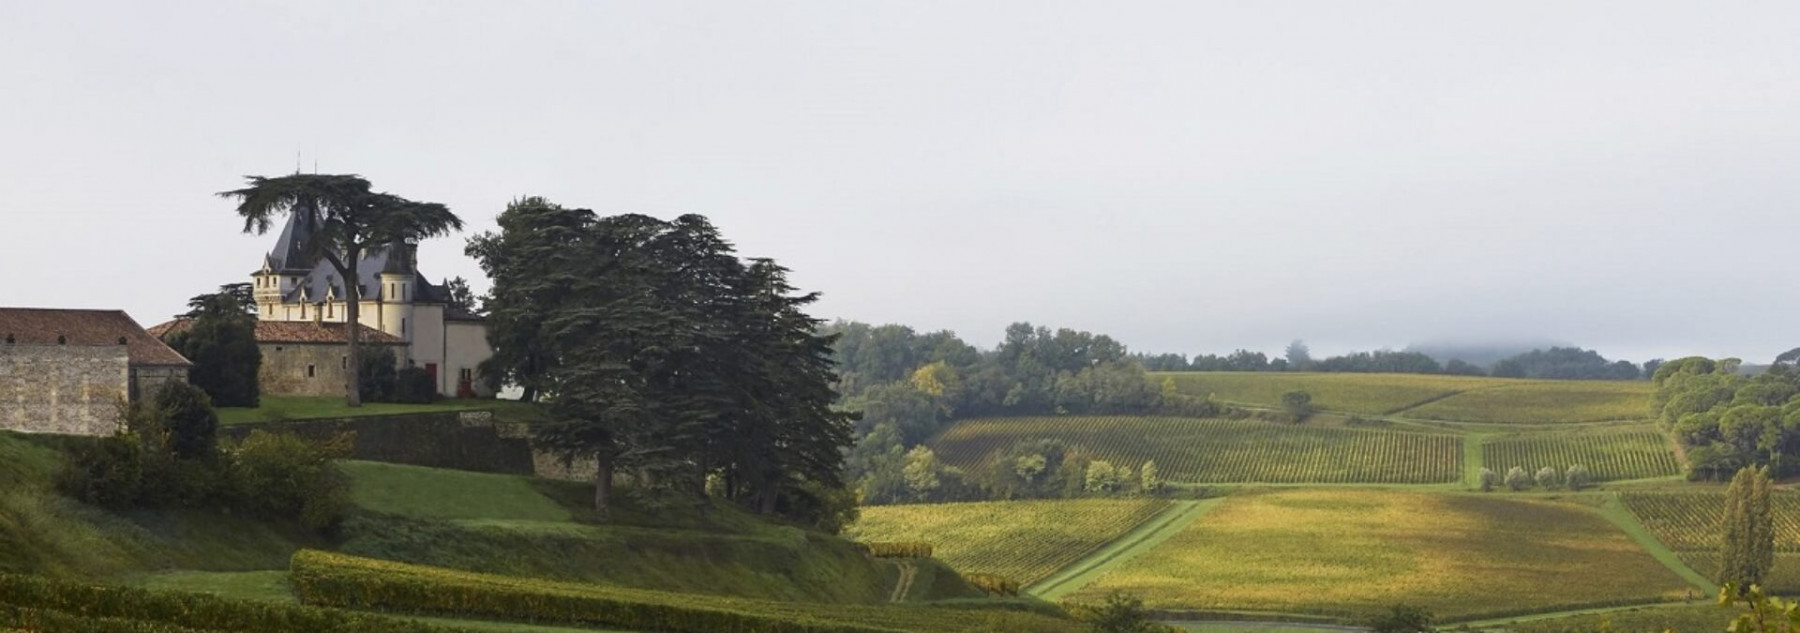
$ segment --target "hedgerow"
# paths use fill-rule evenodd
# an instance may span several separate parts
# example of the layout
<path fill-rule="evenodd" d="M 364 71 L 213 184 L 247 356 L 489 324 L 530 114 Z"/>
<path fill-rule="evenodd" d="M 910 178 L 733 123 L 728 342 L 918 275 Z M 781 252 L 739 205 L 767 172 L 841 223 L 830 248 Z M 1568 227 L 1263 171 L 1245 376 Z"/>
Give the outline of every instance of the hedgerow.
<path fill-rule="evenodd" d="M 531 622 L 603 626 L 672 633 L 890 633 L 912 631 L 961 631 L 971 624 L 966 610 L 890 605 L 858 605 L 775 602 L 481 574 L 354 557 L 317 551 L 300 551 L 293 557 L 291 580 L 303 603 L 359 609 L 374 609 Z M 1067 621 L 1020 613 L 997 613 L 987 617 L 1008 620 L 1002 630 L 1053 631 L 1071 626 Z"/>
<path fill-rule="evenodd" d="M 0 629 L 11 627 L 39 633 L 195 633 L 216 632 L 273 633 L 443 633 L 456 630 L 370 615 L 292 605 L 236 600 L 200 594 L 175 593 L 57 581 L 29 576 L 0 574 Z"/>

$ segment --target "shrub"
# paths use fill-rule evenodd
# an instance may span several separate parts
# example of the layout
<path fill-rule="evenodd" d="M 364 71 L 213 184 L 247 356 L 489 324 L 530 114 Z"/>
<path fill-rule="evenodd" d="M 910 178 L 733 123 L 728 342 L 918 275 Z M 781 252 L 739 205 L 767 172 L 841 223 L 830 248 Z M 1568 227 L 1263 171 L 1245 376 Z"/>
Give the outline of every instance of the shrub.
<path fill-rule="evenodd" d="M 965 580 L 975 587 L 991 595 L 1010 596 L 1018 597 L 1021 588 L 1019 583 L 1002 576 L 991 574 L 973 573 L 964 575 Z"/>
<path fill-rule="evenodd" d="M 1372 618 L 1365 623 L 1371 633 L 1432 633 L 1436 631 L 1434 624 L 1435 617 L 1432 613 L 1420 607 L 1398 605 L 1392 607 L 1386 612 Z"/>
<path fill-rule="evenodd" d="M 910 542 L 877 542 L 864 544 L 871 555 L 877 558 L 930 558 L 933 554 L 933 547 L 930 543 Z"/>
<path fill-rule="evenodd" d="M 1592 484 L 1592 477 L 1587 468 L 1581 464 L 1576 464 L 1569 467 L 1565 476 L 1565 485 L 1572 490 L 1579 490 Z"/>
<path fill-rule="evenodd" d="M 1479 476 L 1480 489 L 1485 492 L 1490 492 L 1496 488 L 1500 482 L 1500 476 L 1492 470 L 1485 467 L 1481 469 Z"/>
<path fill-rule="evenodd" d="M 314 444 L 293 435 L 257 431 L 250 434 L 234 451 L 237 499 L 242 508 L 255 515 L 273 519 L 295 520 L 308 529 L 325 530 L 334 527 L 341 521 L 349 506 L 347 479 L 330 460 L 342 453 L 349 439 L 343 436 L 336 442 L 323 446 Z"/>
<path fill-rule="evenodd" d="M 417 404 L 426 404 L 436 401 L 439 396 L 433 377 L 425 369 L 417 367 L 408 367 L 396 372 L 391 397 L 391 402 Z"/>
<path fill-rule="evenodd" d="M 1310 393 L 1303 390 L 1295 390 L 1284 393 L 1281 397 L 1282 408 L 1297 421 L 1302 421 L 1311 415 L 1313 411 L 1312 400 Z"/>
<path fill-rule="evenodd" d="M 398 376 L 397 371 L 398 361 L 392 349 L 384 346 L 362 347 L 359 356 L 360 381 L 359 392 L 362 400 L 368 402 L 388 402 L 392 400 L 397 387 Z"/>
<path fill-rule="evenodd" d="M 1144 607 L 1141 599 L 1114 590 L 1106 598 L 1103 603 L 1084 612 L 1081 619 L 1088 623 L 1090 632 L 1099 633 L 1153 633 L 1162 629 L 1152 621 L 1149 613 Z"/>
<path fill-rule="evenodd" d="M 1556 468 L 1547 466 L 1540 469 L 1536 474 L 1535 479 L 1538 486 L 1545 489 L 1553 488 L 1560 484 L 1560 473 Z"/>
<path fill-rule="evenodd" d="M 176 459 L 186 460 L 197 459 L 210 459 L 216 456 L 219 419 L 212 406 L 210 398 L 205 392 L 184 382 L 170 381 L 160 389 L 155 399 L 155 406 L 166 435 L 164 439 L 168 449 Z"/>
<path fill-rule="evenodd" d="M 1531 485 L 1531 478 L 1522 467 L 1515 466 L 1508 470 L 1504 480 L 1505 484 L 1514 491 L 1520 491 L 1528 489 Z"/>
<path fill-rule="evenodd" d="M 1140 486 L 1143 492 L 1148 493 L 1155 493 L 1160 492 L 1164 484 L 1160 477 L 1154 459 L 1146 462 L 1142 468 L 1140 476 Z"/>
<path fill-rule="evenodd" d="M 1085 488 L 1091 492 L 1100 492 L 1104 493 L 1116 491 L 1120 486 L 1123 478 L 1115 467 L 1109 462 L 1102 460 L 1094 460 L 1087 465 Z"/>
<path fill-rule="evenodd" d="M 144 487 L 144 449 L 142 439 L 134 433 L 121 433 L 112 436 L 73 445 L 57 478 L 57 487 L 66 495 L 87 502 L 111 508 L 130 508 L 140 505 Z"/>

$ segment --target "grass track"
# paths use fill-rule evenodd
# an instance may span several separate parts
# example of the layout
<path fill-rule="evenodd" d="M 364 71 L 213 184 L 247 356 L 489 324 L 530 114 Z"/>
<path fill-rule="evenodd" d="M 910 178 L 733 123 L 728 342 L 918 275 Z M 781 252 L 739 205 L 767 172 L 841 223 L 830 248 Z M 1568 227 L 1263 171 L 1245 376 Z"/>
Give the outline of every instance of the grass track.
<path fill-rule="evenodd" d="M 1165 512 L 1172 504 L 1161 499 L 1081 499 L 1073 500 L 1034 500 L 864 507 L 862 518 L 846 532 L 863 541 L 932 542 L 937 559 L 962 571 L 997 574 L 1028 586 L 1082 559 Z"/>
<path fill-rule="evenodd" d="M 1056 601 L 1090 583 L 1108 570 L 1129 561 L 1133 557 L 1156 547 L 1224 501 L 1223 497 L 1198 501 L 1181 502 L 1143 524 L 1137 529 L 1083 559 L 1068 566 L 1040 582 L 1025 588 L 1025 592 L 1050 601 Z"/>

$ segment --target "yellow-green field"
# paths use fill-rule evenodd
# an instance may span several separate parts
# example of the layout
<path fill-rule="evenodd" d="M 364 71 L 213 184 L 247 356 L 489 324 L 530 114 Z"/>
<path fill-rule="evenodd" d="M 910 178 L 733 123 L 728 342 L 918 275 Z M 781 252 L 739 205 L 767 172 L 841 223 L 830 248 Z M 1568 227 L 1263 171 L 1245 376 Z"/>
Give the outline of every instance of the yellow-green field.
<path fill-rule="evenodd" d="M 959 421 L 931 442 L 932 449 L 946 462 L 967 469 L 984 468 L 997 455 L 1018 441 L 1049 438 L 1063 441 L 1075 452 L 1137 470 L 1152 459 L 1164 481 L 1195 483 L 1448 483 L 1462 476 L 1462 439 L 1455 435 L 1397 432 L 1240 420 L 1107 416 L 1071 416 L 1065 417 L 990 418 Z"/>
<path fill-rule="evenodd" d="M 1301 372 L 1169 372 L 1152 374 L 1155 380 L 1171 379 L 1180 392 L 1200 397 L 1211 396 L 1222 402 L 1271 407 L 1279 407 L 1283 393 L 1302 389 L 1311 394 L 1313 405 L 1326 410 L 1371 415 L 1380 415 L 1404 409 L 1429 400 L 1468 390 L 1494 386 L 1493 378 L 1408 374 L 1312 373 Z"/>
<path fill-rule="evenodd" d="M 846 535 L 866 542 L 928 542 L 934 545 L 935 557 L 962 572 L 998 574 L 1027 586 L 1082 558 L 1168 508 L 1170 501 L 1149 499 L 1082 499 L 987 502 L 927 505 L 876 506 L 864 508 L 859 520 Z"/>
<path fill-rule="evenodd" d="M 1618 429 L 1609 426 L 1602 430 L 1570 432 L 1556 431 L 1509 435 L 1489 439 L 1482 444 L 1484 466 L 1500 474 L 1515 466 L 1534 472 L 1546 465 L 1562 471 L 1575 464 L 1586 466 L 1596 481 L 1612 481 L 1680 475 L 1681 468 L 1669 439 L 1660 432 L 1650 427 Z"/>
<path fill-rule="evenodd" d="M 1281 394 L 1299 389 L 1312 394 L 1314 405 L 1324 410 L 1371 416 L 1393 416 L 1457 422 L 1536 424 L 1648 419 L 1648 401 L 1653 385 L 1647 381 L 1561 381 L 1430 375 L 1279 372 L 1168 372 L 1152 374 L 1158 381 L 1166 377 L 1184 394 L 1214 397 L 1217 401 L 1264 407 L 1279 407 Z"/>
<path fill-rule="evenodd" d="M 1725 500 L 1723 488 L 1710 487 L 1696 490 L 1627 492 L 1620 495 L 1626 506 L 1664 543 L 1674 550 L 1689 551 L 1699 550 L 1714 551 L 1719 546 L 1720 532 L 1718 526 L 1724 515 Z M 1783 552 L 1800 553 L 1800 493 L 1782 491 L 1773 496 L 1776 524 L 1776 550 Z"/>
<path fill-rule="evenodd" d="M 1398 603 L 1418 604 L 1448 619 L 1684 598 L 1694 589 L 1591 508 L 1567 502 L 1488 495 L 1340 489 L 1249 493 L 1236 496 L 1158 546 L 1109 571 L 1070 598 L 1079 602 L 1096 602 L 1115 589 L 1137 594 L 1152 608 L 1250 610 L 1360 617 Z"/>
<path fill-rule="evenodd" d="M 1653 384 L 1647 381 L 1509 381 L 1496 387 L 1469 391 L 1404 411 L 1403 417 L 1450 421 L 1537 424 L 1631 420 L 1647 419 Z"/>

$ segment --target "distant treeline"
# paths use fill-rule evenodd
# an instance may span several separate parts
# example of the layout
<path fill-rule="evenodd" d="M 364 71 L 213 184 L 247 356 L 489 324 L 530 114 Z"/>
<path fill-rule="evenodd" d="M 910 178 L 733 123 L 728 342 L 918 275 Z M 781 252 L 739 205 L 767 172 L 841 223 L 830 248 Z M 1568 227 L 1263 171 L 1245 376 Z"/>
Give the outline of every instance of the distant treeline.
<path fill-rule="evenodd" d="M 1288 346 L 1284 356 L 1271 358 L 1263 353 L 1240 349 L 1228 355 L 1202 354 L 1190 358 L 1180 354 L 1135 354 L 1135 358 L 1149 371 L 1240 371 L 1245 372 L 1280 371 L 1438 374 L 1522 378 L 1601 380 L 1635 380 L 1652 376 L 1663 361 L 1651 360 L 1641 366 L 1625 360 L 1610 361 L 1595 351 L 1574 347 L 1554 347 L 1538 349 L 1501 359 L 1485 367 L 1453 358 L 1441 363 L 1430 355 L 1415 351 L 1380 351 L 1358 352 L 1315 360 L 1303 342 L 1296 341 Z"/>
<path fill-rule="evenodd" d="M 1003 341 L 994 349 L 980 350 L 949 332 L 920 333 L 906 326 L 840 322 L 828 326 L 821 334 L 836 337 L 834 348 L 839 374 L 840 407 L 856 413 L 856 445 L 847 458 L 847 468 L 865 503 L 1113 494 L 1130 487 L 1095 474 L 1102 470 L 1117 472 L 1051 441 L 1021 442 L 996 461 L 997 468 L 969 473 L 941 463 L 924 443 L 954 420 L 978 416 L 1066 414 L 1163 414 L 1210 418 L 1229 411 L 1207 399 L 1176 393 L 1172 386 L 1152 379 L 1124 345 L 1105 335 L 1017 323 L 1008 327 Z"/>

